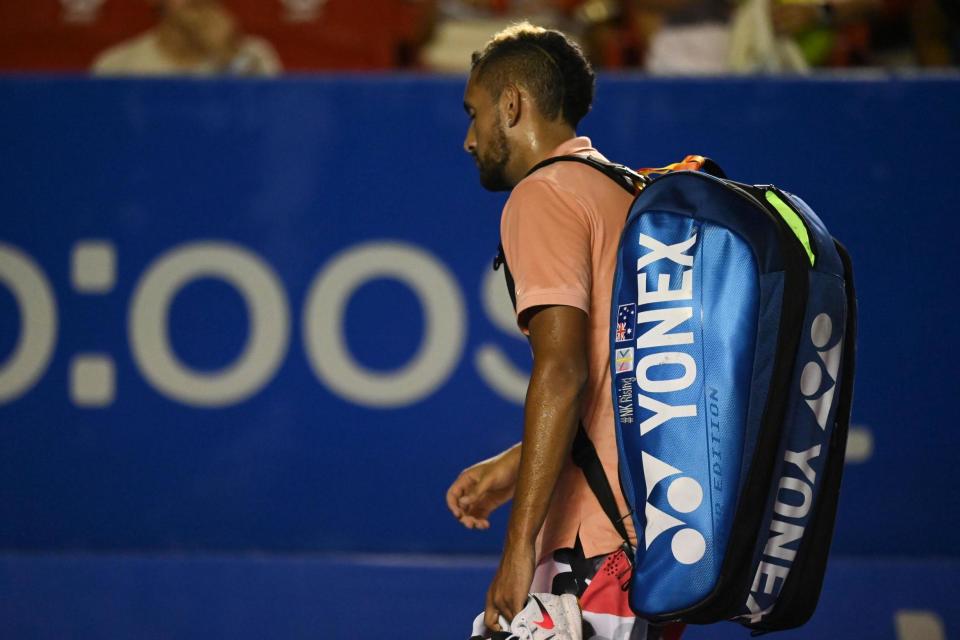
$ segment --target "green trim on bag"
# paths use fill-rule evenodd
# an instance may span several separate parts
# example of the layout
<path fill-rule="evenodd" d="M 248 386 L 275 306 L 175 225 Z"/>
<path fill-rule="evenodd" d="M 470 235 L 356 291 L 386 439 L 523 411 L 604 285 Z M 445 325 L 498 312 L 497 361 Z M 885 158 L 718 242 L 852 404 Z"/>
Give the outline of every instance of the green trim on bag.
<path fill-rule="evenodd" d="M 815 256 L 811 248 L 808 232 L 799 215 L 788 205 L 772 190 L 767 190 L 765 194 L 767 201 L 770 202 L 784 220 L 803 246 L 808 256 L 811 266 L 815 264 Z"/>

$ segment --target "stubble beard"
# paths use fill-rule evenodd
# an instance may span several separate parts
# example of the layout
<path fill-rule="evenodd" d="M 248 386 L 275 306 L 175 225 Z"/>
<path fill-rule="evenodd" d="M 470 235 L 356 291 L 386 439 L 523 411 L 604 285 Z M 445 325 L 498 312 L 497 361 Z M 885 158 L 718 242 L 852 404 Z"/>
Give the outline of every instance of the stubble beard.
<path fill-rule="evenodd" d="M 495 135 L 490 153 L 482 157 L 478 154 L 477 161 L 481 185 L 486 189 L 493 192 L 508 191 L 514 187 L 506 177 L 506 167 L 510 159 L 510 148 L 498 116 L 494 128 Z"/>

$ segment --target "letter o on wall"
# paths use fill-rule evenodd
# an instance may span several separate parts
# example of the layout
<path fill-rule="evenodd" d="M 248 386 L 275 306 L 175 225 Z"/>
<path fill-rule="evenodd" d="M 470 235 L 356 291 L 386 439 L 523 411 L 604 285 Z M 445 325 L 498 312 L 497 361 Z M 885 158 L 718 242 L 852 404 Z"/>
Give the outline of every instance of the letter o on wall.
<path fill-rule="evenodd" d="M 377 408 L 389 408 L 410 405 L 431 394 L 446 381 L 461 357 L 465 339 L 465 314 L 462 296 L 454 278 L 433 256 L 414 246 L 396 242 L 372 242 L 351 248 L 334 257 L 315 278 L 309 289 L 303 312 L 303 332 L 308 360 L 319 379 L 340 396 L 359 405 Z M 383 372 L 367 369 L 357 362 L 349 352 L 343 328 L 347 304 L 356 290 L 368 281 L 381 278 L 394 279 L 410 288 L 421 304 L 425 321 L 425 334 L 415 355 L 404 365 L 393 371 Z"/>
<path fill-rule="evenodd" d="M 282 284 L 268 264 L 256 255 L 240 246 L 223 242 L 196 242 L 177 247 L 164 254 L 148 267 L 136 287 L 128 320 L 128 333 L 135 362 L 147 381 L 158 390 L 175 401 L 198 407 L 221 407 L 237 403 L 253 395 L 269 382 L 282 362 L 289 342 L 289 309 Z M 168 325 L 170 306 L 178 292 L 191 281 L 204 277 L 220 279 L 235 288 L 243 298 L 247 309 L 249 326 L 248 339 L 241 354 L 227 367 L 212 373 L 197 372 L 187 367 L 177 357 L 170 344 Z"/>
<path fill-rule="evenodd" d="M 48 365 L 55 346 L 57 330 L 57 308 L 52 288 L 41 270 L 29 256 L 13 246 L 0 242 L 0 285 L 5 285 L 15 298 L 20 316 L 20 330 L 17 342 L 12 352 L 4 362 L 0 362 L 0 404 L 13 401 L 28 391 L 44 373 Z"/>
<path fill-rule="evenodd" d="M 652 393 L 662 393 L 682 390 L 690 386 L 696 380 L 696 363 L 689 354 L 681 352 L 662 352 L 644 356 L 638 363 L 636 367 L 636 375 L 639 386 L 645 391 Z M 647 374 L 651 368 L 664 365 L 679 365 L 683 370 L 682 375 L 674 379 L 660 380 L 650 380 Z"/>

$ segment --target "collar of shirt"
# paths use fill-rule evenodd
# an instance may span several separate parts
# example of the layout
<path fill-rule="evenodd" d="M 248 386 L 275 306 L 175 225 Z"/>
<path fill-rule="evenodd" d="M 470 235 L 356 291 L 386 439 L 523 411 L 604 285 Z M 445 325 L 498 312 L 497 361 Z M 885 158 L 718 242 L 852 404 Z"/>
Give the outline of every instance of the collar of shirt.
<path fill-rule="evenodd" d="M 585 136 L 579 136 L 568 140 L 562 143 L 551 152 L 548 157 L 555 157 L 563 155 L 583 155 L 587 154 L 594 155 L 598 155 L 596 150 L 592 146 L 591 140 Z"/>

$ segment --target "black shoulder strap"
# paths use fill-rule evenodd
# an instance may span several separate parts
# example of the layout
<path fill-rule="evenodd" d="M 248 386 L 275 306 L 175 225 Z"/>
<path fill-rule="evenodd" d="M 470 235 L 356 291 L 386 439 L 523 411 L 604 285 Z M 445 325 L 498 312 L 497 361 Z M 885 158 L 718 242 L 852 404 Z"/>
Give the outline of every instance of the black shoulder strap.
<path fill-rule="evenodd" d="M 496 271 L 503 265 L 504 271 L 505 281 L 510 299 L 514 309 L 516 312 L 517 303 L 516 298 L 515 283 L 508 265 L 507 266 L 506 258 L 502 242 L 498 246 L 498 252 L 493 261 L 493 270 Z"/>
<path fill-rule="evenodd" d="M 650 178 L 644 176 L 621 164 L 606 162 L 590 156 L 567 155 L 548 158 L 537 164 L 527 172 L 527 176 L 544 167 L 559 162 L 577 162 L 591 167 L 607 176 L 632 195 L 636 195 L 644 187 L 651 182 Z"/>
<path fill-rule="evenodd" d="M 633 552 L 625 525 L 623 521 L 627 516 L 620 516 L 613 492 L 597 452 L 582 423 L 578 423 L 578 427 L 572 449 L 572 457 L 575 464 L 583 471 L 589 487 L 594 494 L 604 512 L 624 542 L 623 549 L 632 563 L 633 557 Z"/>

